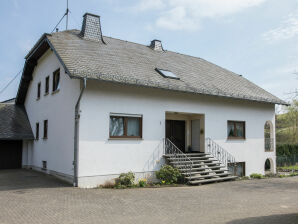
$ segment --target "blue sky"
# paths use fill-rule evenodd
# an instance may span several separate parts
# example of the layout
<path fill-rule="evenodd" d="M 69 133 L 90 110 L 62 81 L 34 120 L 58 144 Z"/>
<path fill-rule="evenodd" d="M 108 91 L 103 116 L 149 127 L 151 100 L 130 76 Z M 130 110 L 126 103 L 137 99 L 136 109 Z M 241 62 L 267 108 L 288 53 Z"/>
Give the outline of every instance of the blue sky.
<path fill-rule="evenodd" d="M 165 49 L 203 58 L 225 68 L 242 75 L 272 93 L 283 99 L 289 99 L 288 92 L 294 91 L 298 86 L 298 81 L 293 73 L 298 70 L 298 0 L 149 0 L 69 0 L 71 13 L 69 19 L 69 28 L 81 29 L 82 16 L 87 11 L 101 16 L 102 30 L 104 35 L 148 45 L 152 39 L 161 39 Z M 66 0 L 1 0 L 0 7 L 0 24 L 1 28 L 0 43 L 0 90 L 6 85 L 23 66 L 26 54 L 43 33 L 50 33 L 65 11 Z M 14 97 L 17 91 L 20 75 L 0 96 L 0 101 Z M 65 30 L 65 21 L 61 23 L 60 30 Z"/>

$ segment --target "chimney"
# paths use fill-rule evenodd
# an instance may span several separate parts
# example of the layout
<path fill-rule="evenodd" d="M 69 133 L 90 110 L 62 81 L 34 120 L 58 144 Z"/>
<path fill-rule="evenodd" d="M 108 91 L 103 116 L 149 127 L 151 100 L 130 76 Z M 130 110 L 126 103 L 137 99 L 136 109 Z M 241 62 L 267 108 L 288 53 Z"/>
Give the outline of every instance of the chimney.
<path fill-rule="evenodd" d="M 104 43 L 102 36 L 100 21 L 100 16 L 88 13 L 85 13 L 83 17 L 83 20 L 82 27 L 80 35 L 85 39 Z"/>
<path fill-rule="evenodd" d="M 151 48 L 156 51 L 163 51 L 163 49 L 161 41 L 159 40 L 154 39 L 154 40 L 151 41 L 150 48 Z"/>

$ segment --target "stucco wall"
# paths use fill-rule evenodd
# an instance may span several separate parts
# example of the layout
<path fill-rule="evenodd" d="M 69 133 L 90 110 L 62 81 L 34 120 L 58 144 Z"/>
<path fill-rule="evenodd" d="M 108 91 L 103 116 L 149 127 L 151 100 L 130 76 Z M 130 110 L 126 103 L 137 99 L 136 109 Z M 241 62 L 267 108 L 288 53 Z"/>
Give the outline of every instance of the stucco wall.
<path fill-rule="evenodd" d="M 80 92 L 80 84 L 79 80 L 69 78 L 57 58 L 52 51 L 48 50 L 40 59 L 33 73 L 33 79 L 30 84 L 25 102 L 25 106 L 34 135 L 35 135 L 36 122 L 39 122 L 39 140 L 35 140 L 31 142 L 24 142 L 24 149 L 23 164 L 37 169 L 41 169 L 43 160 L 47 161 L 48 172 L 56 172 L 70 176 L 73 175 L 73 165 L 74 125 L 74 114 L 75 104 Z M 60 68 L 60 86 L 59 91 L 53 94 L 52 89 L 53 73 L 56 69 Z M 48 139 L 43 139 L 43 121 L 48 119 Z M 50 76 L 49 94 L 45 96 L 45 77 Z M 37 100 L 37 84 L 41 81 L 41 96 L 39 100 Z"/>
<path fill-rule="evenodd" d="M 275 152 L 269 153 L 264 151 L 264 125 L 266 120 L 270 120 L 274 123 L 274 105 L 257 103 L 245 101 L 231 100 L 215 97 L 210 97 L 165 91 L 156 89 L 142 88 L 105 83 L 101 83 L 97 81 L 88 81 L 86 90 L 83 96 L 81 104 L 80 136 L 79 153 L 79 186 L 95 186 L 102 183 L 106 180 L 116 176 L 122 172 L 132 171 L 142 175 L 150 174 L 161 166 L 163 161 L 161 160 L 162 150 L 159 145 L 165 134 L 165 121 L 166 111 L 171 111 L 204 114 L 205 118 L 205 137 L 210 137 L 235 156 L 237 160 L 246 162 L 246 175 L 253 173 L 264 173 L 264 165 L 266 157 L 271 157 L 275 161 Z M 109 113 L 143 114 L 143 140 L 109 140 Z M 237 120 L 246 122 L 246 140 L 227 140 L 227 120 Z"/>

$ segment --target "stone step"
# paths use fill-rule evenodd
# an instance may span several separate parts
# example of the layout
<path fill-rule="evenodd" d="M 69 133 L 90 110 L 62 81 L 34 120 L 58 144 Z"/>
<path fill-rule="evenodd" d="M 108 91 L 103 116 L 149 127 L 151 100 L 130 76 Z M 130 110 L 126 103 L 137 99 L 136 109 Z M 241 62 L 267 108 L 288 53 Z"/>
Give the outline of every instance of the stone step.
<path fill-rule="evenodd" d="M 229 176 L 231 174 L 229 173 L 218 173 L 216 174 L 200 175 L 191 175 L 191 177 L 186 177 L 184 178 L 192 180 L 203 179 L 215 177 Z"/>
<path fill-rule="evenodd" d="M 194 163 L 193 165 L 192 163 L 192 168 L 201 167 L 205 167 L 206 169 L 212 167 L 217 166 L 215 165 L 220 165 L 220 163 L 203 163 L 197 164 L 199 163 Z M 177 168 L 188 166 L 189 168 L 191 165 L 191 163 L 187 163 L 181 164 L 182 163 L 175 164 L 169 163 L 172 165 Z"/>
<path fill-rule="evenodd" d="M 175 157 L 179 156 L 182 157 L 180 156 L 184 157 L 186 155 L 188 157 L 196 157 L 194 156 L 199 157 L 209 155 L 211 154 L 199 153 L 188 153 L 184 154 L 166 154 L 163 156 L 168 158 L 171 157 Z"/>
<path fill-rule="evenodd" d="M 182 161 L 180 160 L 176 161 L 175 159 L 174 161 L 172 160 L 169 162 L 172 164 L 177 164 L 182 163 L 180 164 L 191 163 L 196 163 L 209 162 L 218 161 L 215 159 L 202 159 L 200 160 L 190 160 L 192 161 L 186 160 L 182 160 Z"/>
<path fill-rule="evenodd" d="M 199 180 L 189 181 L 189 184 L 194 185 L 202 184 L 207 183 L 217 182 L 229 180 L 234 180 L 238 177 L 236 176 L 230 176 L 226 177 L 220 177 L 208 179 Z"/>
<path fill-rule="evenodd" d="M 225 166 L 221 165 L 217 166 L 205 167 L 192 168 L 192 171 L 203 171 L 207 169 L 212 169 L 210 170 L 216 169 L 225 168 Z M 188 171 L 188 169 L 179 169 L 181 172 L 186 171 Z"/>
<path fill-rule="evenodd" d="M 211 157 L 189 157 L 184 159 L 188 159 L 192 161 L 205 161 L 212 160 L 216 160 L 215 158 Z M 168 158 L 169 161 L 178 161 L 185 158 L 181 157 L 183 158 L 180 157 L 178 158 Z"/>
<path fill-rule="evenodd" d="M 207 170 L 195 172 L 192 172 L 192 175 L 200 174 L 215 173 L 221 173 L 229 170 L 225 169 L 221 169 L 219 170 Z M 183 174 L 182 172 L 183 175 L 188 174 L 184 172 Z"/>

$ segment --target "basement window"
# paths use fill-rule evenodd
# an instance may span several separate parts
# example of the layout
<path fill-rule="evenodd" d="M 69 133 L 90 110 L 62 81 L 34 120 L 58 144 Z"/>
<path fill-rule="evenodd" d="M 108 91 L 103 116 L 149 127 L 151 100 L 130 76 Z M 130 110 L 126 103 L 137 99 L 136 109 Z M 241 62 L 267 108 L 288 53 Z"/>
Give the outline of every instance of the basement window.
<path fill-rule="evenodd" d="M 178 80 L 180 79 L 177 75 L 170 71 L 157 68 L 155 70 L 161 75 L 165 78 L 167 78 L 178 79 Z"/>
<path fill-rule="evenodd" d="M 142 138 L 142 116 L 140 115 L 123 115 L 113 114 L 111 115 L 110 116 L 110 121 L 109 134 L 110 138 Z"/>

